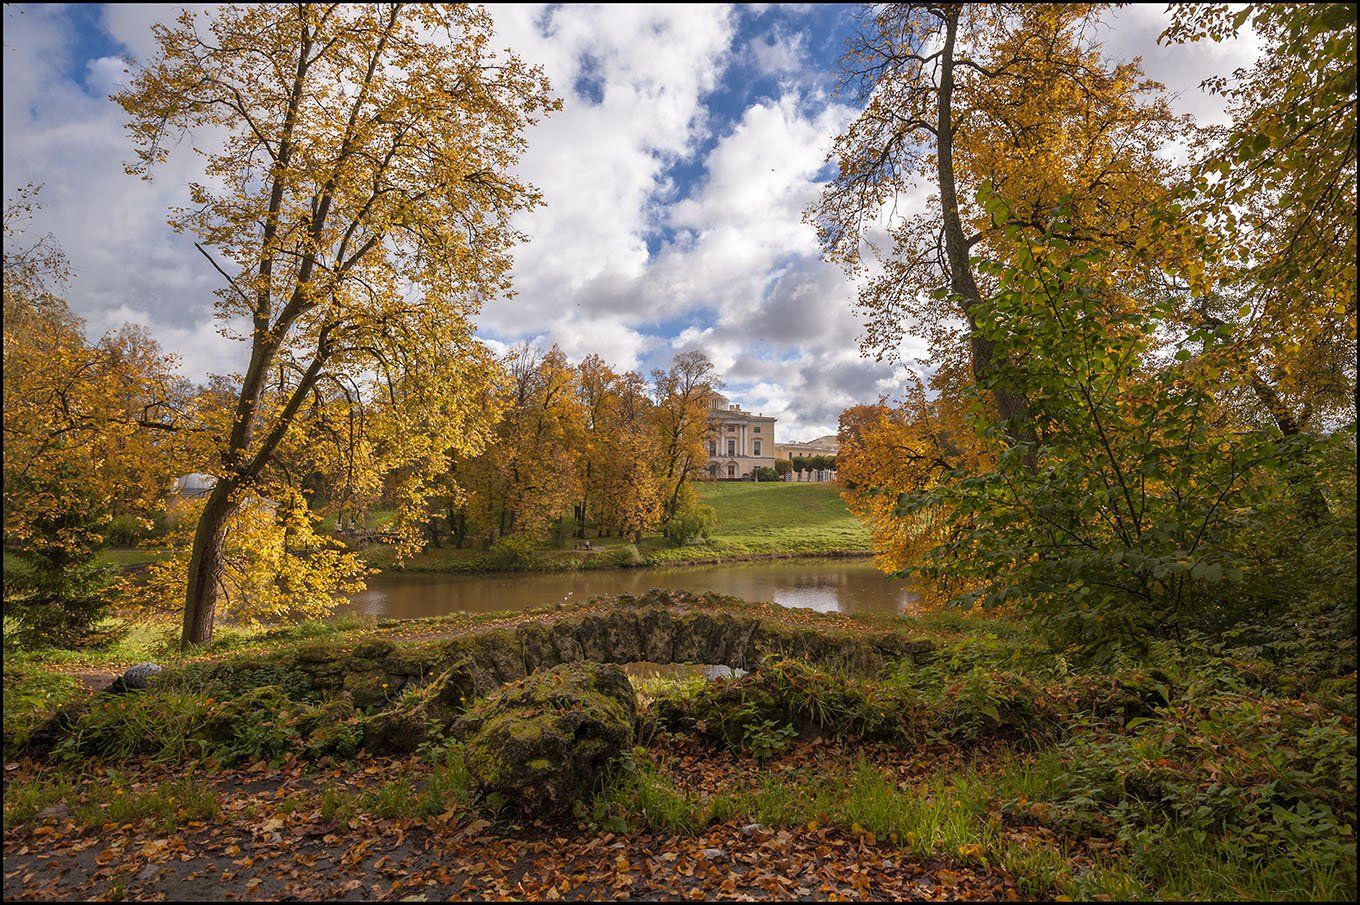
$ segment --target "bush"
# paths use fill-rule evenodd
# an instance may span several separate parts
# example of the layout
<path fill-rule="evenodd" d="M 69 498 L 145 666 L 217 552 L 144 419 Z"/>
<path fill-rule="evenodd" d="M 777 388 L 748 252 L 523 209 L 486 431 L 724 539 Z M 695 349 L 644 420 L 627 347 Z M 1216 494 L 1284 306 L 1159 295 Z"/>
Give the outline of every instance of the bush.
<path fill-rule="evenodd" d="M 717 524 L 716 512 L 713 507 L 695 502 L 679 510 L 663 527 L 663 534 L 672 544 L 680 546 L 698 543 L 710 537 Z"/>
<path fill-rule="evenodd" d="M 133 547 L 145 540 L 151 535 L 152 523 L 145 519 L 129 515 L 117 515 L 111 520 L 106 530 L 105 537 L 109 544 L 119 547 Z"/>
<path fill-rule="evenodd" d="M 1217 849 L 1239 861 L 1254 862 L 1263 868 L 1290 863 L 1307 866 L 1310 873 L 1347 875 L 1354 886 L 1356 802 L 1356 737 L 1342 719 L 1330 718 L 1301 702 L 1215 691 L 1206 684 L 1189 690 L 1187 699 L 1164 712 L 1163 718 L 1138 730 L 1096 739 L 1084 735 L 1059 749 L 1068 767 L 1056 772 L 1039 813 L 1044 821 L 1078 834 L 1112 834 L 1126 844 L 1140 870 L 1155 876 L 1174 871 L 1180 839 Z M 1033 807 L 1013 802 L 1008 807 L 1033 813 Z"/>
<path fill-rule="evenodd" d="M 1146 654 L 1151 639 L 1183 639 L 1193 630 L 1220 636 L 1240 624 L 1258 623 L 1279 611 L 1272 595 L 1242 594 L 1244 587 L 1268 588 L 1275 563 L 1291 561 L 1287 550 L 1254 549 L 1250 540 L 1298 521 L 1330 521 L 1325 505 L 1301 506 L 1321 493 L 1309 463 L 1326 461 L 1325 446 L 1348 447 L 1353 487 L 1353 426 L 1326 440 L 1283 435 L 1274 427 L 1239 416 L 1227 379 L 1242 368 L 1241 346 L 1227 327 L 1182 328 L 1173 299 L 1130 306 L 1102 275 L 1102 251 L 1074 253 L 1054 226 L 1048 233 L 1011 225 L 1006 257 L 978 267 L 997 287 L 975 310 L 978 333 L 995 343 L 997 367 L 976 392 L 1004 390 L 1030 400 L 1028 420 L 1009 431 L 1040 429 L 1042 442 L 1010 441 L 1007 432 L 980 423 L 977 439 L 995 465 L 901 497 L 896 515 L 906 520 L 946 512 L 952 530 L 909 571 L 961 586 L 960 603 L 1025 609 L 1054 644 L 1097 659 Z M 1332 547 L 1346 577 L 1331 574 L 1321 597 L 1354 599 L 1354 504 L 1341 517 L 1351 523 L 1351 537 Z M 1006 222 L 1006 203 L 983 192 L 979 198 L 998 223 Z"/>
<path fill-rule="evenodd" d="M 538 558 L 535 542 L 526 535 L 512 535 L 502 539 L 492 548 L 491 557 L 498 568 L 509 570 L 525 570 L 533 568 L 537 564 Z"/>
<path fill-rule="evenodd" d="M 644 559 L 636 545 L 629 543 L 621 546 L 612 553 L 614 565 L 625 567 L 639 566 L 644 563 Z"/>
<path fill-rule="evenodd" d="M 776 468 L 762 467 L 757 467 L 752 471 L 757 481 L 768 482 L 779 481 L 780 475 Z"/>

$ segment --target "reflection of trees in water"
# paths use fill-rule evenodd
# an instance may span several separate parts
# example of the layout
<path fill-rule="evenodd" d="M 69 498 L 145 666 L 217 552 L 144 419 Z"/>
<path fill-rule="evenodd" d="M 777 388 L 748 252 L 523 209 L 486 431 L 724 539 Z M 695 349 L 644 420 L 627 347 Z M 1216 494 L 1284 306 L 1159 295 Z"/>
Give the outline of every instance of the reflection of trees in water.
<path fill-rule="evenodd" d="M 904 582 L 885 578 L 867 560 L 757 563 L 663 569 L 605 570 L 589 572 L 486 576 L 406 573 L 376 575 L 367 589 L 342 611 L 367 613 L 392 618 L 415 618 L 459 611 L 482 612 L 540 607 L 559 602 L 579 602 L 598 595 L 639 594 L 651 588 L 700 592 L 711 591 L 752 600 L 774 601 L 786 606 L 805 607 L 824 611 L 899 612 L 913 599 Z"/>

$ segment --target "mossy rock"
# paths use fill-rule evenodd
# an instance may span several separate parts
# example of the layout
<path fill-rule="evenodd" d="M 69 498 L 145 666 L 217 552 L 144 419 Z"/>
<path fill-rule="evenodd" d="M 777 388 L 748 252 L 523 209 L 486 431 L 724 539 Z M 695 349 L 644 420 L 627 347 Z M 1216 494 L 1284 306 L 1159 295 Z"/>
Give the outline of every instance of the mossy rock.
<path fill-rule="evenodd" d="M 404 680 L 400 677 L 394 676 L 377 666 L 365 669 L 352 669 L 345 673 L 341 687 L 351 695 L 355 706 L 366 711 L 384 707 L 398 697 L 404 685 Z"/>
<path fill-rule="evenodd" d="M 285 714 L 293 710 L 293 703 L 283 689 L 274 685 L 264 685 L 248 691 L 238 697 L 218 702 L 208 708 L 201 732 L 203 738 L 215 744 L 225 743 L 233 739 L 244 725 L 257 723 L 267 720 L 281 720 Z"/>
<path fill-rule="evenodd" d="M 446 735 L 457 717 L 462 714 L 475 695 L 474 679 L 468 664 L 464 662 L 451 667 L 427 684 L 410 689 L 389 707 L 365 719 L 362 732 L 364 747 L 378 753 L 401 754 L 410 753 L 427 741 Z"/>
<path fill-rule="evenodd" d="M 735 750 L 742 748 L 749 730 L 766 722 L 781 724 L 787 722 L 785 705 L 768 687 L 760 672 L 738 679 L 713 681 L 706 684 L 694 695 L 681 697 L 660 697 L 653 702 L 651 711 L 658 725 L 670 731 L 681 732 L 696 732 Z"/>
<path fill-rule="evenodd" d="M 571 663 L 538 672 L 498 690 L 476 705 L 454 725 L 454 733 L 465 741 L 464 758 L 471 776 L 485 796 L 501 800 L 524 816 L 553 820 L 568 815 L 574 804 L 595 793 L 607 764 L 632 747 L 637 698 L 622 668 L 613 664 Z"/>
<path fill-rule="evenodd" d="M 359 751 L 363 736 L 357 712 L 349 695 L 342 695 L 315 706 L 305 709 L 298 721 L 298 728 L 305 741 L 305 754 L 310 757 L 332 756 L 342 758 L 352 757 Z"/>

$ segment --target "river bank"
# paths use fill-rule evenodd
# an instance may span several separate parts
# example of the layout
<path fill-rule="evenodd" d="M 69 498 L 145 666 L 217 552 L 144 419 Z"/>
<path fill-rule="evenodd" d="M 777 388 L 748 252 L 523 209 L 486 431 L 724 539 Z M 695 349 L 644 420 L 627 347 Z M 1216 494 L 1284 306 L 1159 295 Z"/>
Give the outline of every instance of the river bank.
<path fill-rule="evenodd" d="M 370 577 L 366 588 L 337 609 L 337 616 L 361 615 L 387 619 L 424 618 L 458 612 L 486 612 L 529 609 L 557 602 L 579 601 L 602 596 L 643 593 L 653 588 L 699 593 L 711 591 L 752 600 L 770 601 L 786 607 L 827 612 L 896 614 L 913 611 L 916 597 L 908 582 L 883 576 L 868 559 L 819 557 L 775 559 L 709 564 L 563 572 L 464 574 L 425 572 L 384 572 Z"/>
<path fill-rule="evenodd" d="M 502 575 L 690 566 L 805 559 L 868 559 L 874 551 L 867 547 L 844 547 L 811 543 L 797 544 L 791 549 L 788 544 L 743 542 L 720 538 L 702 544 L 670 546 L 661 538 L 647 538 L 639 545 L 616 539 L 592 540 L 592 550 L 546 548 L 512 556 L 500 552 L 450 548 L 432 548 L 400 561 L 390 547 L 370 547 L 360 552 L 366 562 L 381 573 L 406 573 Z"/>
<path fill-rule="evenodd" d="M 391 547 L 376 545 L 361 551 L 367 562 L 378 570 L 470 574 L 586 571 L 604 569 L 717 564 L 813 557 L 839 558 L 872 556 L 871 534 L 845 507 L 834 484 L 819 484 L 731 482 L 695 485 L 701 502 L 714 508 L 717 525 L 711 537 L 700 543 L 675 546 L 659 535 L 648 535 L 635 544 L 626 538 L 590 536 L 562 547 L 545 546 L 529 551 L 486 550 L 435 546 L 400 562 Z M 590 550 L 575 548 L 577 543 L 590 543 Z"/>

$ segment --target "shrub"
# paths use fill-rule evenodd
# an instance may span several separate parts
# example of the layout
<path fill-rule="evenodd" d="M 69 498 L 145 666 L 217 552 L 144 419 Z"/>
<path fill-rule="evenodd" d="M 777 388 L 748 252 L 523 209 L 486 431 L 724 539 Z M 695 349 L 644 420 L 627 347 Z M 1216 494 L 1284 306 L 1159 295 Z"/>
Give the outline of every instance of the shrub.
<path fill-rule="evenodd" d="M 672 544 L 680 546 L 698 543 L 709 538 L 717 523 L 716 513 L 712 506 L 695 502 L 688 505 L 677 511 L 663 526 L 663 533 Z"/>
<path fill-rule="evenodd" d="M 638 566 L 644 564 L 644 559 L 636 545 L 629 543 L 618 547 L 612 554 L 614 565 L 626 567 Z"/>
<path fill-rule="evenodd" d="M 154 523 L 146 519 L 130 515 L 116 515 L 109 523 L 105 533 L 105 539 L 111 545 L 121 547 L 133 547 L 149 537 Z"/>
<path fill-rule="evenodd" d="M 1129 305 L 1121 287 L 1106 280 L 1102 251 L 1073 252 L 1056 223 L 1046 232 L 1011 223 L 1003 259 L 978 265 L 997 288 L 976 307 L 977 330 L 995 345 L 997 368 L 973 391 L 1003 390 L 1031 400 L 1026 422 L 1002 429 L 979 418 L 977 439 L 993 463 L 900 499 L 896 515 L 906 520 L 943 511 L 956 526 L 912 571 L 963 586 L 959 604 L 1022 607 L 1055 644 L 1104 660 L 1122 649 L 1144 655 L 1152 638 L 1182 639 L 1192 629 L 1219 634 L 1272 613 L 1273 601 L 1239 593 L 1241 586 L 1260 586 L 1253 573 L 1272 571 L 1246 540 L 1258 531 L 1310 516 L 1300 504 L 1306 478 L 1293 463 L 1321 461 L 1316 440 L 1292 436 L 1239 415 L 1229 379 L 1250 364 L 1239 360 L 1242 347 L 1227 326 L 1185 327 L 1175 299 Z M 1007 223 L 1007 203 L 983 189 L 978 198 L 998 224 Z M 1335 550 L 1353 577 L 1355 553 L 1353 536 Z M 1332 576 L 1331 595 L 1354 598 L 1354 586 Z M 1042 440 L 1011 442 L 1037 425 Z M 1353 444 L 1353 428 L 1325 444 Z"/>
<path fill-rule="evenodd" d="M 1352 889 L 1355 881 L 1356 741 L 1353 730 L 1300 702 L 1211 691 L 1205 686 L 1165 713 L 1163 719 L 1120 734 L 1074 739 L 1060 750 L 1067 767 L 1055 773 L 1038 809 L 1012 801 L 1008 807 L 1076 834 L 1112 834 L 1128 846 L 1139 871 L 1157 878 L 1174 873 L 1185 843 L 1267 871 L 1277 866 L 1304 865 L 1310 873 L 1348 875 Z"/>
<path fill-rule="evenodd" d="M 508 570 L 526 570 L 534 567 L 538 560 L 535 543 L 527 535 L 511 535 L 502 539 L 492 548 L 491 556 L 497 567 Z"/>

